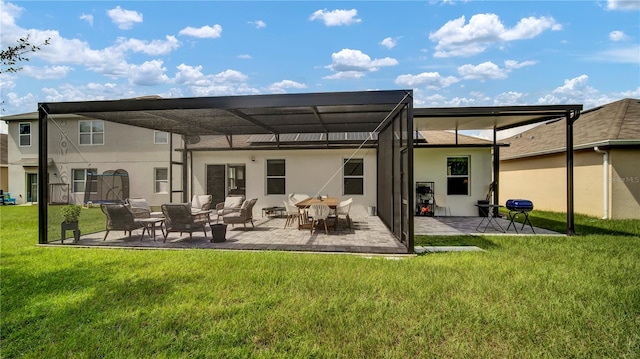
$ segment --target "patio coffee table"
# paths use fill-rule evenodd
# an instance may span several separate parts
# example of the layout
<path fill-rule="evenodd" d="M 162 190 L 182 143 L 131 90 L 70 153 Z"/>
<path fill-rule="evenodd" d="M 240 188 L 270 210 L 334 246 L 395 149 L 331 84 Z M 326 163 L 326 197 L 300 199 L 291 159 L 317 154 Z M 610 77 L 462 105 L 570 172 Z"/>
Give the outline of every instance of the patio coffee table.
<path fill-rule="evenodd" d="M 284 214 L 286 210 L 284 207 L 272 206 L 274 207 L 268 207 L 262 208 L 262 217 L 267 216 L 281 217 L 285 215 Z"/>
<path fill-rule="evenodd" d="M 140 222 L 147 231 L 150 237 L 152 237 L 154 241 L 156 241 L 155 234 L 155 229 L 159 226 L 164 236 L 164 231 L 163 226 L 165 218 L 163 217 L 152 217 L 148 218 L 141 218 L 136 221 Z M 141 235 L 141 242 L 143 238 Z"/>

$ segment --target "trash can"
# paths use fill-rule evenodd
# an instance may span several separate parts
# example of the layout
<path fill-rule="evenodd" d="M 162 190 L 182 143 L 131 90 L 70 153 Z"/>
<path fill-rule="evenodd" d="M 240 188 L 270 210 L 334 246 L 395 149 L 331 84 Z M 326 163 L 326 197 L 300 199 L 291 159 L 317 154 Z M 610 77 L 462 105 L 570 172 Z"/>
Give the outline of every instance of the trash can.
<path fill-rule="evenodd" d="M 226 233 L 227 225 L 225 224 L 212 224 L 210 225 L 212 237 L 211 242 L 215 243 L 219 243 L 227 241 L 226 240 Z"/>
<path fill-rule="evenodd" d="M 478 216 L 481 217 L 487 217 L 489 208 L 488 205 L 489 205 L 489 201 L 487 200 L 479 200 L 477 201 L 478 209 Z"/>
<path fill-rule="evenodd" d="M 368 206 L 368 215 L 371 216 L 375 216 L 376 214 L 376 207 L 374 206 Z"/>

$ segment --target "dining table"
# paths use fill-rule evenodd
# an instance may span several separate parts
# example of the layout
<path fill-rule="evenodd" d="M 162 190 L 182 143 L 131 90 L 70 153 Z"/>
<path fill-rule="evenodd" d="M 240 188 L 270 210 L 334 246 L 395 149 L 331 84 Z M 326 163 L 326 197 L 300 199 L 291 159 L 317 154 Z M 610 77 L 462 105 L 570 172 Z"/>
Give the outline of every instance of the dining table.
<path fill-rule="evenodd" d="M 331 209 L 335 211 L 339 203 L 339 198 L 335 197 L 326 197 L 322 198 L 314 197 L 310 197 L 300 201 L 294 204 L 300 211 L 304 214 L 298 217 L 299 225 L 299 229 L 310 229 L 312 224 L 312 223 L 308 221 L 308 216 L 304 215 L 306 211 L 311 205 L 316 204 L 325 204 Z M 337 216 L 335 216 L 334 225 L 334 230 L 336 230 L 338 221 Z"/>

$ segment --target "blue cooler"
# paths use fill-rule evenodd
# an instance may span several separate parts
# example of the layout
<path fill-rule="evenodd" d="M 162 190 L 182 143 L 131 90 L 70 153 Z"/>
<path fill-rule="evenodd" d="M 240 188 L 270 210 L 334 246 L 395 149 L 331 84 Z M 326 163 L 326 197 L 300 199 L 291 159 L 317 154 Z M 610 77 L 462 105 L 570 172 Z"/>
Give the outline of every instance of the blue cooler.
<path fill-rule="evenodd" d="M 506 206 L 508 210 L 513 211 L 529 211 L 533 210 L 534 207 L 532 201 L 523 199 L 510 199 L 506 201 Z"/>

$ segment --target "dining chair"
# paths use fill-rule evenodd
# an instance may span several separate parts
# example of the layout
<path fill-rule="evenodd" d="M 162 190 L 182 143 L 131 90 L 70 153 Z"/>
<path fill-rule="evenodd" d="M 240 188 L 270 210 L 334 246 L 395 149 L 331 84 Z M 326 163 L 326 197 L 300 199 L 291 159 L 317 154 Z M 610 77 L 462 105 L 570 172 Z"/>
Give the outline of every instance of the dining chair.
<path fill-rule="evenodd" d="M 349 229 L 351 229 L 351 220 L 349 215 L 350 209 L 351 203 L 352 205 L 353 200 L 352 198 L 348 198 L 348 199 L 339 203 L 335 211 L 336 221 L 338 221 L 340 215 L 345 216 Z"/>
<path fill-rule="evenodd" d="M 299 208 L 295 206 L 295 204 L 288 200 L 283 200 L 285 210 L 287 215 L 286 220 L 284 227 L 285 228 L 288 226 L 293 224 L 295 220 L 300 220 L 301 213 L 300 212 Z"/>
<path fill-rule="evenodd" d="M 311 229 L 311 233 L 313 233 L 315 226 L 321 221 L 323 222 L 326 234 L 328 234 L 327 219 L 330 213 L 330 207 L 324 204 L 312 204 L 310 207 L 310 214 L 312 218 Z"/>
<path fill-rule="evenodd" d="M 446 197 L 447 196 L 435 194 L 437 195 L 434 195 L 434 204 L 435 208 L 434 212 L 437 216 L 438 210 L 439 209 L 443 209 L 444 211 L 445 216 L 447 216 L 447 209 L 448 211 L 448 216 L 451 216 L 451 211 L 449 206 L 447 205 L 446 201 Z"/>

